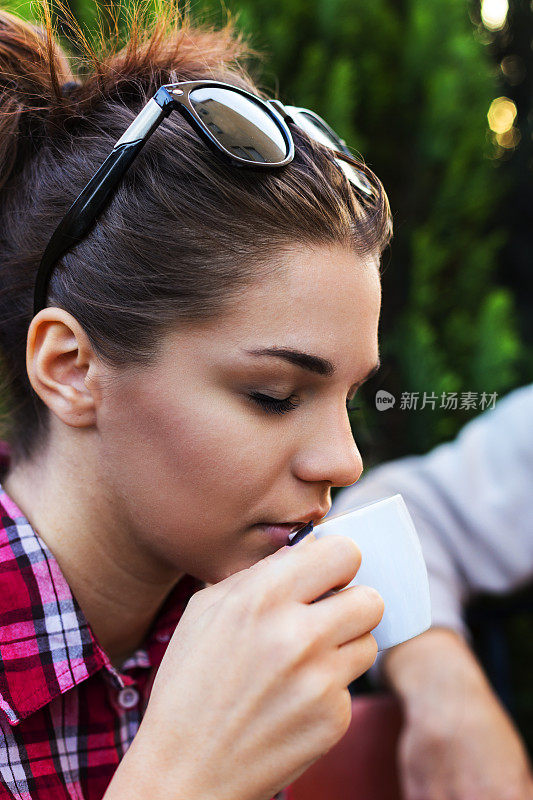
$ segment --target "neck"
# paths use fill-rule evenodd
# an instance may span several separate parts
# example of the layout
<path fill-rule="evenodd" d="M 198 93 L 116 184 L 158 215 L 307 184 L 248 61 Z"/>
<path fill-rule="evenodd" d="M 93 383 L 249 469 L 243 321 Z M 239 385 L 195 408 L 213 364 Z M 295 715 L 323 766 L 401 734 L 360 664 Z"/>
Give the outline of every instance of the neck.
<path fill-rule="evenodd" d="M 120 498 L 115 498 L 94 464 L 88 469 L 88 461 L 78 465 L 56 453 L 54 459 L 45 456 L 37 463 L 20 465 L 9 471 L 2 480 L 3 488 L 19 507 L 33 528 L 53 553 L 96 638 L 113 663 L 116 667 L 140 645 L 166 597 L 183 573 L 167 564 L 163 564 L 150 553 L 120 512 Z"/>

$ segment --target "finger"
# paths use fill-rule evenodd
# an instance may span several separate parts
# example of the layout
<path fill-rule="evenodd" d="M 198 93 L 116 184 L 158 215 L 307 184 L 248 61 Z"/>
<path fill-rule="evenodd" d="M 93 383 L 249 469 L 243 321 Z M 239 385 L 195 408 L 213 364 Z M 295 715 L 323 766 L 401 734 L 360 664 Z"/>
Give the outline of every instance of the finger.
<path fill-rule="evenodd" d="M 202 607 L 206 609 L 221 601 L 243 581 L 246 577 L 248 570 L 244 569 L 231 574 L 225 578 L 215 583 L 208 586 L 200 592 L 195 595 L 197 601 Z"/>
<path fill-rule="evenodd" d="M 331 535 L 319 540 L 310 541 L 311 533 L 295 546 L 282 549 L 286 551 L 278 557 L 270 557 L 257 564 L 256 577 L 261 590 L 278 593 L 281 599 L 289 598 L 306 603 L 310 603 L 331 589 L 343 587 L 353 579 L 361 563 L 361 554 L 356 544 L 347 536 Z"/>
<path fill-rule="evenodd" d="M 358 585 L 343 590 L 318 601 L 309 606 L 309 610 L 313 617 L 313 629 L 319 632 L 325 643 L 340 646 L 369 632 L 375 628 L 382 619 L 384 608 L 384 601 L 376 590 L 368 586 Z"/>
<path fill-rule="evenodd" d="M 337 668 L 337 674 L 343 686 L 347 686 L 353 681 L 357 679 L 373 665 L 378 651 L 376 640 L 370 632 L 341 646 L 337 650 L 335 655 Z"/>

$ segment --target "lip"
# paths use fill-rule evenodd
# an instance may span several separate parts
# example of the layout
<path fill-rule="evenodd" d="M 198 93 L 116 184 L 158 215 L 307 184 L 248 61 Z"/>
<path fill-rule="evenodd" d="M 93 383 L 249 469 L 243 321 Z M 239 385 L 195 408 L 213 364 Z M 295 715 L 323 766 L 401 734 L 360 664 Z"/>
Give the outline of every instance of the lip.
<path fill-rule="evenodd" d="M 271 521 L 258 523 L 255 527 L 259 528 L 278 548 L 289 545 L 291 541 L 289 537 L 292 534 L 308 525 L 310 521 L 315 524 L 326 515 L 331 507 L 330 503 L 327 508 L 317 508 L 301 515 L 301 519 L 297 521 L 283 522 L 275 522 Z"/>
<path fill-rule="evenodd" d="M 325 508 L 316 508 L 302 514 L 299 518 L 299 520 L 278 522 L 271 521 L 258 523 L 258 525 L 263 526 L 287 527 L 288 533 L 291 533 L 305 526 L 311 522 L 316 525 L 320 520 L 324 518 L 331 508 L 331 503 Z"/>
<path fill-rule="evenodd" d="M 289 535 L 295 531 L 303 527 L 305 523 L 260 523 L 256 525 L 277 547 L 282 547 L 290 543 Z"/>

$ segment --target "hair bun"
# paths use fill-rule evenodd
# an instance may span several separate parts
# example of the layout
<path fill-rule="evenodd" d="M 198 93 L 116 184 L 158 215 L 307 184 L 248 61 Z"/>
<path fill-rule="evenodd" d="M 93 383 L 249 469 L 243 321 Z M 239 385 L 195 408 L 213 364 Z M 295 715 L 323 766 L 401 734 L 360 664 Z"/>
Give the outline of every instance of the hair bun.
<path fill-rule="evenodd" d="M 41 128 L 51 110 L 64 104 L 61 86 L 70 84 L 74 79 L 66 56 L 54 40 L 40 27 L 33 25 L 6 11 L 0 12 L 0 188 L 9 180 L 29 145 L 35 150 L 37 129 Z M 45 26 L 52 28 L 47 8 L 45 14 Z"/>
<path fill-rule="evenodd" d="M 0 190 L 19 172 L 27 158 L 36 151 L 47 136 L 64 129 L 66 119 L 71 127 L 75 118 L 87 117 L 95 107 L 110 101 L 139 105 L 173 74 L 184 80 L 232 75 L 234 83 L 252 91 L 254 87 L 241 63 L 252 55 L 262 55 L 249 45 L 242 33 L 236 30 L 235 21 L 230 17 L 220 31 L 208 24 L 193 24 L 188 12 L 180 9 L 181 0 L 155 0 L 152 10 L 141 0 L 133 0 L 129 12 L 129 39 L 124 47 L 115 35 L 107 36 L 101 26 L 99 43 L 94 47 L 61 0 L 57 4 L 67 16 L 69 31 L 67 35 L 77 52 L 76 63 L 84 66 L 83 82 L 77 81 L 65 53 L 57 43 L 51 17 L 52 0 L 42 0 L 38 7 L 43 24 L 35 25 L 0 9 Z M 96 2 L 97 12 L 102 7 Z M 86 64 L 93 66 L 88 72 Z M 118 32 L 118 16 L 115 20 Z"/>

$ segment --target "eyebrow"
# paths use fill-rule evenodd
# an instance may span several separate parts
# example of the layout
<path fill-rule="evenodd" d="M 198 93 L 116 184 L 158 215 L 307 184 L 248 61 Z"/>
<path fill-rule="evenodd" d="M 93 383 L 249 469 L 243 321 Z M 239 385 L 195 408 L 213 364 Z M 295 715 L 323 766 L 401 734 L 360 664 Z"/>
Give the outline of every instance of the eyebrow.
<path fill-rule="evenodd" d="M 332 376 L 336 371 L 335 365 L 329 360 L 325 358 L 290 348 L 280 347 L 272 346 L 274 347 L 259 348 L 248 350 L 243 348 L 243 352 L 250 355 L 259 357 L 268 356 L 282 359 L 290 363 L 317 374 L 328 377 Z M 358 387 L 374 375 L 376 374 L 380 367 L 379 357 L 377 362 L 362 379 L 354 385 Z"/>

